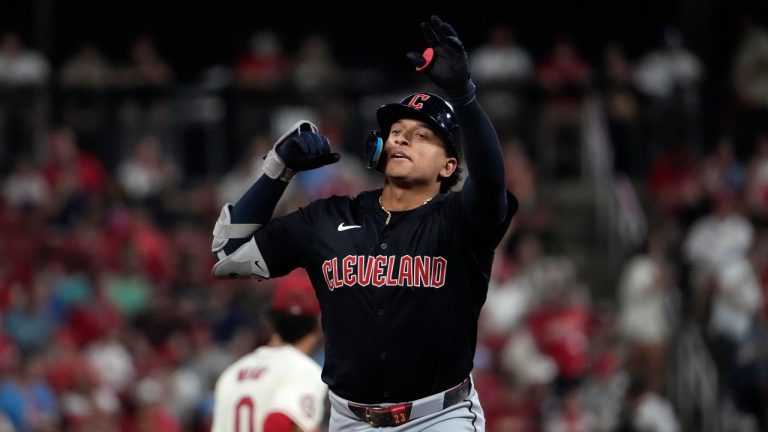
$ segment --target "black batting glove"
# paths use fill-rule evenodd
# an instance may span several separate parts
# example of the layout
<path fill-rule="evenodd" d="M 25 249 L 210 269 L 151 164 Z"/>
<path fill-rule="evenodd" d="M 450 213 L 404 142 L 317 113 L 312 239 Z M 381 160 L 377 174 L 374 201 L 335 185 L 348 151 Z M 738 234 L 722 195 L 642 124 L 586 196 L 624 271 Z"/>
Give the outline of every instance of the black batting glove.
<path fill-rule="evenodd" d="M 306 171 L 337 162 L 338 162 L 341 156 L 337 153 L 332 153 L 330 149 L 329 140 L 325 137 L 307 129 L 300 128 L 297 132 L 291 135 L 276 147 L 275 151 L 289 169 L 296 171 Z"/>
<path fill-rule="evenodd" d="M 445 91 L 450 102 L 456 105 L 463 105 L 472 101 L 475 96 L 475 86 L 471 79 L 467 53 L 455 30 L 449 24 L 444 22 L 437 16 L 433 15 L 428 23 L 421 23 L 421 28 L 429 46 L 422 55 L 414 51 L 407 54 L 407 59 L 415 66 L 417 71 L 422 71 L 439 87 Z"/>

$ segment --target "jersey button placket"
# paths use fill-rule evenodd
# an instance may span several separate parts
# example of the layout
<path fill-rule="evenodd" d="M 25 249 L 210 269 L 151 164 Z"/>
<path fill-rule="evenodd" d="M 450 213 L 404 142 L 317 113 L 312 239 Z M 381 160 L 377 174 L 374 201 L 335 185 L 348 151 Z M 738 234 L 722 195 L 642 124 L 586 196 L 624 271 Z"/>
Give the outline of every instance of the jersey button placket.
<path fill-rule="evenodd" d="M 382 250 L 386 250 L 388 248 L 388 244 L 386 242 L 382 242 L 380 245 L 380 247 Z"/>

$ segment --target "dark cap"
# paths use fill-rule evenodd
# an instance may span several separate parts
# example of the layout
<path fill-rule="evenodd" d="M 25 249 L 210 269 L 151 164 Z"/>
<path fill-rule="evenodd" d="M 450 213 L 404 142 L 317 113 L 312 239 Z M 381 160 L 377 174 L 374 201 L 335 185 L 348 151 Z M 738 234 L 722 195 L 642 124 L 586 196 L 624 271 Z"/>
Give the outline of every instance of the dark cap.
<path fill-rule="evenodd" d="M 456 157 L 461 158 L 461 146 L 459 125 L 452 107 L 449 103 L 438 96 L 430 93 L 416 93 L 406 97 L 399 103 L 387 104 L 380 107 L 377 111 L 377 118 L 380 129 L 386 136 L 394 123 L 401 119 L 406 118 L 422 121 L 434 128 L 445 140 L 449 148 L 449 153 Z"/>

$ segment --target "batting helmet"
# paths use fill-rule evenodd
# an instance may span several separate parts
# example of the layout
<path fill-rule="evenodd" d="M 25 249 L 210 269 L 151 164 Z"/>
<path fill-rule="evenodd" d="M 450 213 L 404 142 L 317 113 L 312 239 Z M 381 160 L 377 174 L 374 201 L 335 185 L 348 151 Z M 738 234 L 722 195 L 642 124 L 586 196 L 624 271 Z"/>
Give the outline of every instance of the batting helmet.
<path fill-rule="evenodd" d="M 416 93 L 406 97 L 398 103 L 382 105 L 377 111 L 379 130 L 370 132 L 366 142 L 366 150 L 368 167 L 381 171 L 383 167 L 383 161 L 380 157 L 383 149 L 383 143 L 388 135 L 392 124 L 401 119 L 406 118 L 423 121 L 431 126 L 442 136 L 448 147 L 449 154 L 460 159 L 461 155 L 461 141 L 459 125 L 451 105 L 440 97 L 430 93 Z"/>

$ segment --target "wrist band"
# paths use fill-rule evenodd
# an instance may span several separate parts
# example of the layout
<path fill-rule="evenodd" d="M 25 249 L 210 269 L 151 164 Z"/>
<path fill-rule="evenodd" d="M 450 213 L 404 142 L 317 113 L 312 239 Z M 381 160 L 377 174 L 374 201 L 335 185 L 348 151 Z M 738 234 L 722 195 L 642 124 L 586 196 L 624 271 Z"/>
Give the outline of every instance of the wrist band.
<path fill-rule="evenodd" d="M 296 174 L 297 172 L 287 167 L 282 159 L 277 154 L 273 148 L 267 154 L 264 160 L 263 169 L 264 174 L 273 179 L 279 180 L 288 183 Z"/>

